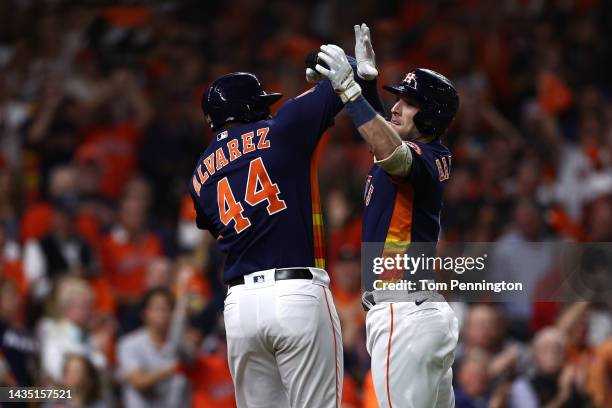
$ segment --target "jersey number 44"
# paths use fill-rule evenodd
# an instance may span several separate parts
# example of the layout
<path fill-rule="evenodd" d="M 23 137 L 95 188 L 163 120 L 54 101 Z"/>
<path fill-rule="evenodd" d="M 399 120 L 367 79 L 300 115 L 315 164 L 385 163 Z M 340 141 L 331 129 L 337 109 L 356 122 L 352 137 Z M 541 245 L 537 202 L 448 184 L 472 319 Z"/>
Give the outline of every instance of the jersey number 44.
<path fill-rule="evenodd" d="M 285 201 L 279 198 L 280 192 L 278 185 L 272 182 L 260 156 L 250 162 L 246 188 L 244 195 L 244 202 L 252 206 L 255 206 L 263 202 L 267 203 L 267 211 L 269 215 L 275 214 L 287 208 Z M 234 230 L 239 234 L 251 226 L 251 221 L 244 214 L 244 208 L 242 202 L 237 201 L 226 176 L 217 183 L 217 200 L 219 217 L 221 222 L 226 226 L 232 221 L 234 221 Z"/>

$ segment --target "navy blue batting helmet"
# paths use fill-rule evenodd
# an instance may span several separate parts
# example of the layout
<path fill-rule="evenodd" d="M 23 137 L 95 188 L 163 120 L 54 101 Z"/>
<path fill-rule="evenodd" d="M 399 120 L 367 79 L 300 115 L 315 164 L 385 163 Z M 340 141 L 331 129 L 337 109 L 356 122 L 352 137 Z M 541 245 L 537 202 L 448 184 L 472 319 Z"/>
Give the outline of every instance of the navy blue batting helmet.
<path fill-rule="evenodd" d="M 208 116 L 211 129 L 215 130 L 229 122 L 238 122 L 249 123 L 267 118 L 270 114 L 269 106 L 276 102 L 283 96 L 279 93 L 267 93 L 263 88 L 259 80 L 254 74 L 243 72 L 237 72 L 224 75 L 213 81 L 202 97 L 201 106 L 204 115 Z"/>
<path fill-rule="evenodd" d="M 404 96 L 410 98 L 417 103 L 420 108 L 413 120 L 416 127 L 423 135 L 441 136 L 447 129 L 450 125 L 459 107 L 459 98 L 456 89 L 449 79 L 442 75 L 429 69 L 418 68 L 409 71 L 399 85 L 395 86 L 383 86 L 384 89 L 400 97 Z"/>

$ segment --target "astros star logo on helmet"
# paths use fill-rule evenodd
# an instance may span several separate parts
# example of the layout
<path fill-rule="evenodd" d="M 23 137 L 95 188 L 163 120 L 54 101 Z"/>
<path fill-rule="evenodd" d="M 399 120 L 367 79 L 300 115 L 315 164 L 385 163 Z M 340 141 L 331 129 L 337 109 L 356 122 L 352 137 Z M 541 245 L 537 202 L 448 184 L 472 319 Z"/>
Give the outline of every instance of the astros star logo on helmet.
<path fill-rule="evenodd" d="M 416 74 L 414 72 L 410 72 L 408 73 L 407 73 L 402 82 L 405 82 L 407 85 L 408 86 L 414 89 L 418 89 L 417 88 Z"/>

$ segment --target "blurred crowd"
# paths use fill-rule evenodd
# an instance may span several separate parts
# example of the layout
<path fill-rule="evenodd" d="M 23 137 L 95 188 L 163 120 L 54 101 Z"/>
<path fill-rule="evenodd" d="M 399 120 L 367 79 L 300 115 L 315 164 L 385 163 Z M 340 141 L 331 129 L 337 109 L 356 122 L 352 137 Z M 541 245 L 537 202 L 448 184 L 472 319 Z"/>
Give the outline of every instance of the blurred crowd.
<path fill-rule="evenodd" d="M 429 67 L 451 77 L 460 92 L 461 109 L 445 140 L 454 155 L 442 216 L 443 241 L 496 242 L 503 275 L 523 281 L 534 299 L 554 267 L 553 254 L 522 244 L 533 241 L 612 242 L 612 80 L 612 3 L 602 0 L 483 0 L 297 1 L 267 0 L 120 2 L 110 8 L 103 2 L 3 0 L 0 4 L 0 386 L 60 385 L 74 390 L 69 407 L 234 407 L 232 382 L 226 362 L 222 314 L 224 290 L 221 280 L 223 259 L 211 237 L 195 228 L 195 216 L 186 188 L 193 166 L 210 137 L 199 107 L 200 96 L 212 78 L 237 70 L 256 72 L 266 88 L 293 97 L 305 91 L 304 56 L 322 43 L 334 42 L 353 54 L 353 23 L 369 23 L 380 70 L 379 84 L 397 82 L 411 66 Z M 462 325 L 454 379 L 458 408 L 612 407 L 612 297 L 609 293 L 575 302 L 452 303 Z M 327 239 L 327 264 L 342 325 L 345 360 L 343 408 L 376 407 L 365 344 L 364 313 L 360 303 L 360 245 L 362 188 L 373 159 L 342 112 L 321 142 L 319 173 Z M 592 273 L 609 278 L 612 271 L 605 263 Z"/>

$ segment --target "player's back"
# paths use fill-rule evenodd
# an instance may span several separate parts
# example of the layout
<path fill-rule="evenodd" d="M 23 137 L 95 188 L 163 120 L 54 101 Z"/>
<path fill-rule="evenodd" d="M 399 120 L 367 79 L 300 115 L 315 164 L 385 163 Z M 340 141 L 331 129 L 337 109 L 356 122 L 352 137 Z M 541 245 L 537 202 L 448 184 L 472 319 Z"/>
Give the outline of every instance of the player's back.
<path fill-rule="evenodd" d="M 288 101 L 274 118 L 246 124 L 234 124 L 215 132 L 213 140 L 199 160 L 193 175 L 190 188 L 198 211 L 198 226 L 209 230 L 217 237 L 221 250 L 227 254 L 224 278 L 226 282 L 248 273 L 272 268 L 322 266 L 321 219 L 316 188 L 316 171 L 312 156 L 321 134 L 331 123 L 341 105 L 328 83 L 322 83 L 307 95 Z"/>

